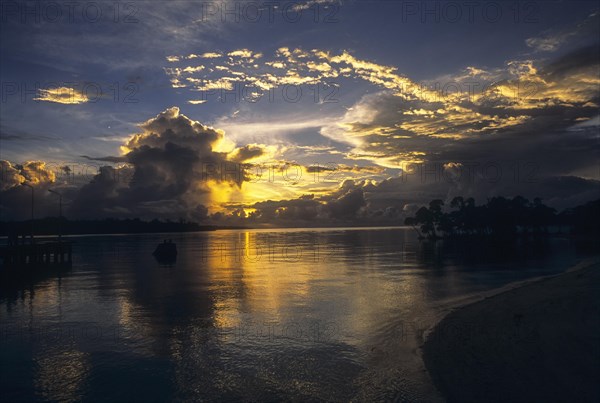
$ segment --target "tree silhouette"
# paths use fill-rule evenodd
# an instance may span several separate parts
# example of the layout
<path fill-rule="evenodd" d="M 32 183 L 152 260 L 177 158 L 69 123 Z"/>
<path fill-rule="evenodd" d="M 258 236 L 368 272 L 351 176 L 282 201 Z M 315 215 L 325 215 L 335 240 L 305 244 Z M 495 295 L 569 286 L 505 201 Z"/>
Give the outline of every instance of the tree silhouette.
<path fill-rule="evenodd" d="M 556 225 L 570 226 L 572 234 L 587 234 L 600 235 L 600 200 L 588 203 L 565 211 L 557 216 L 556 210 L 543 204 L 541 198 L 536 198 L 531 202 L 520 195 L 510 199 L 500 196 L 490 198 L 484 205 L 477 206 L 473 198 L 465 199 L 459 195 L 451 200 L 448 211 L 444 211 L 444 202 L 439 199 L 432 200 L 427 207 L 421 207 L 416 213 L 414 217 L 408 217 L 405 221 L 405 225 L 419 226 L 423 236 L 433 239 L 441 238 L 441 234 L 445 237 L 468 236 L 490 236 L 506 238 L 514 237 L 520 234 L 542 236 L 548 234 L 548 227 Z"/>

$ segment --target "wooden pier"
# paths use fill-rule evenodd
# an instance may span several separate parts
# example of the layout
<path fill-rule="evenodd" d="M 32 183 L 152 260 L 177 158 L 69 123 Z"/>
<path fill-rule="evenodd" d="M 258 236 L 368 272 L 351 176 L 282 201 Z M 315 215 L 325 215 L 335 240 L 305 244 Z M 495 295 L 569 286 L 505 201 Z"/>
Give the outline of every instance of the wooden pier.
<path fill-rule="evenodd" d="M 0 249 L 0 256 L 2 259 L 2 270 L 10 270 L 14 268 L 22 268 L 35 270 L 52 267 L 54 268 L 61 267 L 70 267 L 72 263 L 72 246 L 71 242 L 57 241 L 53 242 L 46 242 L 22 244 L 13 244 Z"/>

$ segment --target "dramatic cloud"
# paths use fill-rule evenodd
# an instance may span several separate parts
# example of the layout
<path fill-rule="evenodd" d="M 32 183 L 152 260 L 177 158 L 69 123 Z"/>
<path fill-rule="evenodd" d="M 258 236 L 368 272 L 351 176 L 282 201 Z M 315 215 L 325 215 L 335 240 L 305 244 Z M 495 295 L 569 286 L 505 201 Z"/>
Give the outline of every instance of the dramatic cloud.
<path fill-rule="evenodd" d="M 170 217 L 176 216 L 198 219 L 198 211 L 204 217 L 207 205 L 214 205 L 213 195 L 217 192 L 227 192 L 240 187 L 245 178 L 243 174 L 229 158 L 227 152 L 217 150 L 224 144 L 224 132 L 208 127 L 190 119 L 180 113 L 178 108 L 174 107 L 139 125 L 141 132 L 132 136 L 122 147 L 123 157 L 130 165 L 122 168 L 103 167 L 90 183 L 82 187 L 73 205 L 73 213 L 80 216 L 89 215 L 128 215 Z M 239 150 L 234 155 L 239 156 Z"/>
<path fill-rule="evenodd" d="M 441 94 L 436 100 L 426 96 L 405 97 L 389 91 L 364 96 L 357 104 L 350 108 L 340 122 L 323 127 L 320 133 L 335 140 L 345 142 L 354 146 L 347 158 L 369 160 L 381 166 L 400 168 L 409 163 L 430 161 L 447 162 L 464 160 L 531 159 L 541 149 L 550 154 L 543 163 L 563 168 L 573 169 L 593 163 L 597 147 L 591 130 L 583 130 L 576 133 L 568 130 L 574 125 L 598 115 L 599 64 L 597 59 L 598 45 L 571 53 L 550 64 L 538 67 L 531 62 L 509 62 L 501 80 L 501 72 L 469 71 L 453 80 L 454 86 L 460 88 L 470 74 L 480 78 L 477 82 L 484 91 Z"/>

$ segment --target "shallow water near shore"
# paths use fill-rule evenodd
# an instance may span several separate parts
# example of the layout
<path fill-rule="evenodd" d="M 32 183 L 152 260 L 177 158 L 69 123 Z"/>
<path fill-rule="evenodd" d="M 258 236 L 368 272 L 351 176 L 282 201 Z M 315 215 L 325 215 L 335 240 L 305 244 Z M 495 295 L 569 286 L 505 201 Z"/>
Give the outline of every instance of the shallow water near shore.
<path fill-rule="evenodd" d="M 0 400 L 110 400 L 155 401 L 187 399 L 262 400 L 351 400 L 395 399 L 417 401 L 440 399 L 423 366 L 419 351 L 424 331 L 430 327 L 447 301 L 486 291 L 512 282 L 563 271 L 592 253 L 566 239 L 554 238 L 538 242 L 419 242 L 411 228 L 338 229 L 235 230 L 179 234 L 107 235 L 70 237 L 74 243 L 73 267 L 69 272 L 17 288 L 2 287 L 0 299 Z M 151 251 L 166 238 L 174 240 L 179 252 L 176 262 L 168 264 L 156 262 Z"/>

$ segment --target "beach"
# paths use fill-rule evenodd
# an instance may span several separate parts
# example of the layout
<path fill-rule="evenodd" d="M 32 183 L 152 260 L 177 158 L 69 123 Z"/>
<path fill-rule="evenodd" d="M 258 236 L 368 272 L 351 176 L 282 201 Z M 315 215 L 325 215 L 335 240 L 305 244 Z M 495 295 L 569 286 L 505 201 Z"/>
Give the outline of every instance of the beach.
<path fill-rule="evenodd" d="M 452 311 L 433 328 L 423 346 L 423 357 L 427 368 L 437 388 L 450 402 L 503 401 L 555 402 L 559 401 L 600 402 L 600 388 L 596 385 L 600 375 L 600 265 L 597 261 L 576 267 L 562 274 L 541 279 L 500 293 Z"/>

